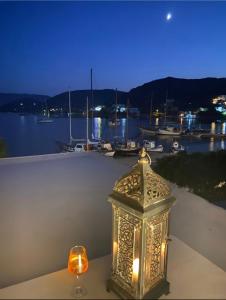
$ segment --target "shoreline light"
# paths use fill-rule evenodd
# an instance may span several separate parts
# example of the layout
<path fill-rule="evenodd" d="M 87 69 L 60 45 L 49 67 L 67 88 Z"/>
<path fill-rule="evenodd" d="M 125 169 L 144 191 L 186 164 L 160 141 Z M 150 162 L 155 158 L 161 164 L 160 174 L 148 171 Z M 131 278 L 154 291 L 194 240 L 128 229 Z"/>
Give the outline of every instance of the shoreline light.
<path fill-rule="evenodd" d="M 170 12 L 168 12 L 166 16 L 166 20 L 169 21 L 172 19 L 172 13 Z"/>

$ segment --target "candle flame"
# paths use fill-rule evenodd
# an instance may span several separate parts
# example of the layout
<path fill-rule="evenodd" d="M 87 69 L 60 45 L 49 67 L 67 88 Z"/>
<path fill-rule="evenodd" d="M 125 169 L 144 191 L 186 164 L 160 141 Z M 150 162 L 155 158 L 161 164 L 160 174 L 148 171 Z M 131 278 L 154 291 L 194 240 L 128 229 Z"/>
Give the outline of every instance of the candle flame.
<path fill-rule="evenodd" d="M 133 262 L 133 273 L 137 275 L 139 274 L 139 258 L 136 258 Z"/>

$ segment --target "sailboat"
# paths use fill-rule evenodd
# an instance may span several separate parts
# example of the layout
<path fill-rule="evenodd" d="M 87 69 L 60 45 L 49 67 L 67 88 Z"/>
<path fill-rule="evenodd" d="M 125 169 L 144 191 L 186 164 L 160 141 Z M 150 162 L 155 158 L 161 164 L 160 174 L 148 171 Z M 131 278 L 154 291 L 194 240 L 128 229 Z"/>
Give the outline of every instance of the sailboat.
<path fill-rule="evenodd" d="M 129 139 L 128 137 L 128 133 L 129 111 L 129 98 L 127 101 L 127 123 L 126 138 L 124 143 L 119 144 L 115 146 L 115 152 L 114 157 L 121 156 L 129 156 L 138 155 L 139 152 L 141 148 L 135 141 Z"/>
<path fill-rule="evenodd" d="M 47 101 L 46 99 L 45 105 L 46 109 L 45 110 L 47 115 L 41 118 L 39 118 L 37 119 L 37 123 L 52 123 L 53 121 L 54 120 L 50 118 L 50 115 L 49 110 L 47 106 Z"/>
<path fill-rule="evenodd" d="M 151 95 L 150 106 L 150 116 L 149 114 L 150 120 L 150 127 L 148 128 L 141 127 L 139 128 L 142 134 L 145 135 L 149 135 L 153 136 L 157 134 L 157 129 L 152 127 L 152 117 L 153 113 L 152 115 L 153 107 L 153 91 Z"/>
<path fill-rule="evenodd" d="M 58 141 L 56 141 L 56 142 L 62 151 L 67 152 L 81 152 L 86 151 L 86 150 L 88 147 L 84 145 L 88 145 L 88 134 L 87 137 L 86 142 L 85 144 L 85 139 L 74 139 L 72 136 L 72 131 L 71 106 L 71 94 L 69 89 L 68 94 L 68 106 L 69 110 L 68 114 L 69 118 L 69 143 L 65 143 Z M 87 101 L 88 103 L 88 98 Z M 88 108 L 88 105 L 87 106 Z M 87 114 L 88 116 L 88 113 Z"/>
<path fill-rule="evenodd" d="M 93 127 L 94 121 L 94 99 L 93 82 L 93 70 L 91 67 L 90 72 L 90 90 L 91 106 L 91 125 L 92 123 L 91 130 L 91 137 L 92 135 L 91 141 L 88 137 L 89 144 L 93 144 L 91 145 L 96 146 L 100 143 L 100 139 L 95 139 L 95 137 L 93 133 L 93 131 L 94 125 Z M 87 110 L 88 108 L 88 97 L 87 99 Z M 88 119 L 87 122 L 89 121 Z M 88 112 L 87 113 L 88 115 Z M 87 125 L 88 127 L 88 124 Z"/>
<path fill-rule="evenodd" d="M 108 125 L 112 127 L 116 127 L 120 125 L 120 121 L 117 117 L 118 104 L 117 101 L 117 88 L 115 91 L 115 118 L 109 121 L 108 124 Z"/>

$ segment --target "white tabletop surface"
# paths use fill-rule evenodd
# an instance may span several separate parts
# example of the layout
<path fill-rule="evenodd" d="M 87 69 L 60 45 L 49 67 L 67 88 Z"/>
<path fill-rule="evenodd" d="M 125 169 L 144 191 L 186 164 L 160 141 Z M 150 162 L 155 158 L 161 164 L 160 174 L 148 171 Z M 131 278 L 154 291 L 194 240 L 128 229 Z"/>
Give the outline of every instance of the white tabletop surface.
<path fill-rule="evenodd" d="M 168 280 L 170 283 L 170 294 L 166 296 L 162 296 L 162 299 L 226 299 L 226 273 L 207 259 L 173 236 L 170 245 L 168 267 Z M 63 270 L 42 276 L 35 279 L 11 286 L 0 290 L 0 299 L 59 299 L 68 299 L 72 298 L 71 292 L 75 280 L 74 276 L 68 273 L 67 268 Z M 106 281 L 109 277 L 109 272 L 111 265 L 111 255 L 90 261 L 88 272 L 79 278 L 87 290 L 87 294 L 83 299 L 119 299 L 114 293 L 108 293 L 106 290 Z"/>

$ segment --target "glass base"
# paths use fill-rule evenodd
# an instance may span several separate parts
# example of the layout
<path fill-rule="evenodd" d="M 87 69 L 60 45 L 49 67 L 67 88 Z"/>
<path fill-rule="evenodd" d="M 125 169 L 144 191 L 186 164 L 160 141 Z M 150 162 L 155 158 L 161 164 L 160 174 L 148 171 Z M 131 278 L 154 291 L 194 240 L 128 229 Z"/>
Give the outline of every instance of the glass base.
<path fill-rule="evenodd" d="M 79 299 L 83 297 L 87 294 L 87 292 L 86 288 L 85 288 L 82 286 L 77 286 L 73 287 L 72 293 L 72 297 L 76 299 Z"/>

